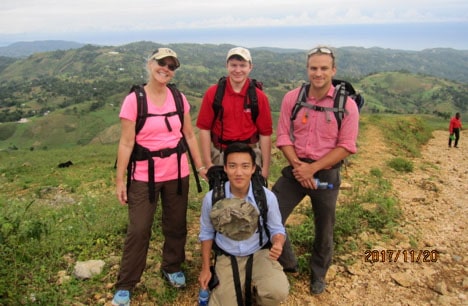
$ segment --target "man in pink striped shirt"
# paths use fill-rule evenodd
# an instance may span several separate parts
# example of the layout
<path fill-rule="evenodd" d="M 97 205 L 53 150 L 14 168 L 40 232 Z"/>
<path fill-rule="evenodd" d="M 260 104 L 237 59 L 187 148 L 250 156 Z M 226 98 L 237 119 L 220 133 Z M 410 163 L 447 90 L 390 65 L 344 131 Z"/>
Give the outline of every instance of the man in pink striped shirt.
<path fill-rule="evenodd" d="M 283 98 L 277 130 L 277 147 L 279 147 L 290 164 L 282 170 L 282 175 L 275 184 L 272 189 L 278 199 L 283 223 L 301 200 L 306 196 L 310 197 L 314 214 L 315 234 L 310 261 L 310 290 L 312 294 L 321 294 L 326 288 L 325 277 L 332 260 L 333 248 L 333 231 L 335 220 L 335 208 L 341 182 L 340 175 L 340 167 L 343 159 L 357 151 L 356 144 L 358 132 L 359 111 L 354 101 L 348 97 L 345 106 L 345 114 L 339 127 L 333 111 L 334 103 L 334 92 L 335 88 L 332 83 L 332 79 L 336 73 L 335 58 L 331 49 L 326 47 L 318 47 L 311 50 L 307 56 L 307 72 L 310 84 L 306 89 L 306 99 L 307 107 L 302 107 L 291 123 L 291 113 L 298 99 L 300 87 L 288 92 Z M 292 249 L 288 238 L 279 261 L 286 272 L 297 272 L 297 259 Z M 315 179 L 328 183 L 329 189 L 317 189 L 317 183 Z"/>

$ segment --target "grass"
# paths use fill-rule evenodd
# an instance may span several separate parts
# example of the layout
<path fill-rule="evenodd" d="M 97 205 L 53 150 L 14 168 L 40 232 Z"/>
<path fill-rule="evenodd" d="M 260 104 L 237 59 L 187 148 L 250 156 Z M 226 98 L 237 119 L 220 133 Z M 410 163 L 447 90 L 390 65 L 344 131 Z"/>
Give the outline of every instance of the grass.
<path fill-rule="evenodd" d="M 127 209 L 119 204 L 114 195 L 114 168 L 116 145 L 95 144 L 84 146 L 76 146 L 71 149 L 21 149 L 9 151 L 0 151 L 0 250 L 2 257 L 0 264 L 0 305 L 47 305 L 104 304 L 112 295 L 127 225 Z M 368 173 L 359 173 L 350 179 L 352 188 L 341 192 L 340 199 L 336 214 L 335 241 L 336 261 L 340 256 L 357 251 L 361 246 L 356 238 L 363 232 L 389 234 L 398 223 L 401 215 L 397 200 L 393 196 L 389 168 L 371 168 Z M 397 158 L 403 158 L 401 164 L 406 165 L 409 158 L 418 155 L 420 145 L 429 139 L 430 130 L 438 125 L 413 116 L 372 116 L 363 118 L 363 129 L 374 123 L 384 130 L 389 142 L 402 144 L 402 139 L 408 139 L 407 143 L 395 152 Z M 160 305 L 175 303 L 181 293 L 166 285 L 159 272 L 163 239 L 159 225 L 160 213 L 160 208 L 156 213 L 148 259 L 148 265 L 142 281 L 136 290 L 135 296 L 141 296 L 152 303 Z M 198 194 L 192 179 L 188 214 L 189 232 L 186 249 L 187 259 L 185 267 L 189 284 L 196 284 L 200 266 L 200 247 L 197 239 L 200 205 L 203 193 Z M 308 205 L 301 208 L 300 213 L 307 216 L 302 223 L 288 228 L 299 258 L 300 271 L 307 272 L 307 263 L 310 253 L 309 247 L 313 238 L 312 208 Z M 86 281 L 73 278 L 59 285 L 59 274 L 63 272 L 71 276 L 77 260 L 103 259 L 106 263 L 102 273 Z M 270 181 L 274 182 L 279 175 L 284 159 L 279 154 L 274 156 Z M 57 163 L 70 160 L 75 164 L 68 168 L 58 168 Z M 406 171 L 397 167 L 393 167 L 395 172 Z M 366 249 L 372 242 L 366 241 Z"/>

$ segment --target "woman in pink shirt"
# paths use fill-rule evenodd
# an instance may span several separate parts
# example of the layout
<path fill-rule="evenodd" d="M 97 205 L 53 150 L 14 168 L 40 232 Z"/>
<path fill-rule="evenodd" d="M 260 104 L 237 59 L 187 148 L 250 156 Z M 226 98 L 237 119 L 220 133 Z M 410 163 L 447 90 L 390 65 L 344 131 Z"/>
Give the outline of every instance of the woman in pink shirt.
<path fill-rule="evenodd" d="M 195 165 L 200 175 L 206 179 L 206 170 L 202 162 L 196 137 L 191 124 L 190 107 L 185 96 L 181 94 L 183 102 L 183 126 L 177 111 L 175 99 L 168 85 L 180 64 L 175 52 L 168 48 L 159 48 L 150 57 L 147 63 L 148 81 L 140 91 L 132 92 L 124 99 L 120 114 L 121 124 L 121 135 L 118 151 L 116 181 L 116 195 L 122 205 L 128 205 L 129 221 L 118 280 L 115 286 L 117 291 L 112 302 L 113 305 L 128 305 L 130 301 L 130 293 L 139 281 L 145 267 L 154 216 L 159 198 L 161 199 L 162 211 L 161 226 L 165 241 L 163 245 L 161 271 L 173 287 L 185 287 L 185 276 L 180 267 L 185 259 L 185 245 L 187 233 L 186 217 L 189 185 L 189 169 L 186 150 L 190 150 Z M 139 93 L 146 97 L 147 115 L 143 127 L 136 132 L 138 114 L 137 97 Z M 187 148 L 182 140 L 183 135 L 189 148 Z M 126 171 L 130 162 L 130 172 Z M 129 182 L 124 178 L 129 175 Z"/>
<path fill-rule="evenodd" d="M 454 145 L 455 148 L 458 148 L 458 143 L 460 136 L 460 131 L 462 127 L 460 112 L 457 112 L 454 117 L 451 118 L 449 125 L 449 131 L 450 135 L 448 145 L 450 148 L 453 140 L 455 140 Z"/>

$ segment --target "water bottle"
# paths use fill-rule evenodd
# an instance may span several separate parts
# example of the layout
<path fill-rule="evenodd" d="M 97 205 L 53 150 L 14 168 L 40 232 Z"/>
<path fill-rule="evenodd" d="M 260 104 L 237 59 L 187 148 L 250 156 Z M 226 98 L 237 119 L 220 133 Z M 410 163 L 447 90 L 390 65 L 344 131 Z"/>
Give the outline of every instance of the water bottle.
<path fill-rule="evenodd" d="M 317 187 L 317 189 L 333 189 L 333 184 L 326 182 L 321 182 L 318 178 L 314 178 L 315 183 Z"/>
<path fill-rule="evenodd" d="M 209 293 L 208 289 L 200 289 L 199 294 L 198 301 L 198 305 L 201 306 L 206 306 L 208 305 L 209 297 Z"/>

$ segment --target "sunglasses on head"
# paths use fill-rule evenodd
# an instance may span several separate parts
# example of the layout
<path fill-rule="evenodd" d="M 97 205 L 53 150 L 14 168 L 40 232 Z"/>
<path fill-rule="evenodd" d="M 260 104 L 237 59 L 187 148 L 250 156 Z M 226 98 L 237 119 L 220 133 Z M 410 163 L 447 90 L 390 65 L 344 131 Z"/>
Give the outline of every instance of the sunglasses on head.
<path fill-rule="evenodd" d="M 170 71 L 174 71 L 178 68 L 177 67 L 175 64 L 171 64 L 167 63 L 164 59 L 154 59 L 160 67 L 163 67 L 167 66 Z"/>
<path fill-rule="evenodd" d="M 333 55 L 333 54 L 332 50 L 326 47 L 318 47 L 309 51 L 308 56 L 310 56 L 314 54 L 319 53 L 329 54 Z"/>

